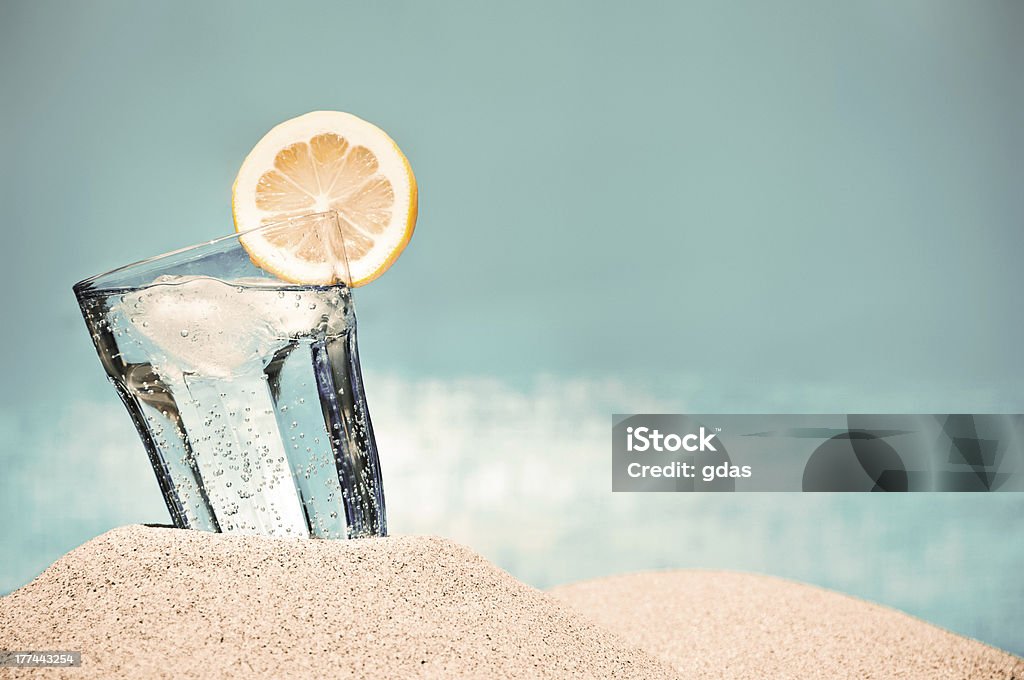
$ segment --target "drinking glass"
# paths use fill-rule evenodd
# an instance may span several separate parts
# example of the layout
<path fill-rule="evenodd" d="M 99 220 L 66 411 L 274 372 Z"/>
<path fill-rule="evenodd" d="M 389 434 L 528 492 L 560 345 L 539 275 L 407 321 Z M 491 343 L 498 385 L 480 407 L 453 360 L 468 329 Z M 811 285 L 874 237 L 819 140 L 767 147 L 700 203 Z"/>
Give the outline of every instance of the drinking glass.
<path fill-rule="evenodd" d="M 293 537 L 349 538 L 386 535 L 385 507 L 378 456 L 364 391 L 358 355 L 355 317 L 344 247 L 336 212 L 300 216 L 141 261 L 79 282 L 73 288 L 102 365 L 138 430 L 174 524 L 180 528 Z M 301 233 L 303 254 L 339 273 L 336 282 L 312 286 L 284 281 L 255 262 L 246 246 L 253 242 L 292 242 Z"/>

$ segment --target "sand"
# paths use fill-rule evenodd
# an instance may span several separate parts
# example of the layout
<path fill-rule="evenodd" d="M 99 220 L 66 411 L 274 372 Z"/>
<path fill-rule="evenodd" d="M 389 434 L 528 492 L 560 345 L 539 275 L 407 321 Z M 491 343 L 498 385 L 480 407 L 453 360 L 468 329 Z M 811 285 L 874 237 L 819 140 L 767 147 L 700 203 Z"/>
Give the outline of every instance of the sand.
<path fill-rule="evenodd" d="M 0 670 L 0 677 L 137 678 L 291 678 L 337 677 L 342 678 L 568 678 L 572 677 L 675 678 L 670 668 L 547 595 L 520 582 L 465 547 L 434 537 L 398 537 L 344 541 L 274 539 L 130 526 L 108 532 L 65 555 L 31 583 L 0 600 L 0 649 L 82 650 L 83 666 L 72 669 Z"/>
<path fill-rule="evenodd" d="M 904 678 L 921 679 L 997 678 L 1004 680 L 1024 678 L 1024 659 L 954 634 L 903 613 L 831 591 L 771 577 L 737 573 L 702 571 L 673 571 L 616 576 L 552 589 L 553 595 L 669 663 L 684 677 L 749 679 L 778 678 Z"/>
<path fill-rule="evenodd" d="M 525 585 L 463 546 L 435 537 L 397 537 L 351 541 L 286 540 L 130 526 L 110 531 L 67 554 L 28 585 L 0 600 L 0 649 L 82 650 L 81 669 L 0 669 L 0 677 L 137 678 L 295 677 L 388 678 L 992 678 L 1024 680 L 1024 660 L 940 629 L 896 611 L 825 590 L 768 577 L 732 573 L 683 571 L 626 575 L 560 587 L 547 594 Z"/>

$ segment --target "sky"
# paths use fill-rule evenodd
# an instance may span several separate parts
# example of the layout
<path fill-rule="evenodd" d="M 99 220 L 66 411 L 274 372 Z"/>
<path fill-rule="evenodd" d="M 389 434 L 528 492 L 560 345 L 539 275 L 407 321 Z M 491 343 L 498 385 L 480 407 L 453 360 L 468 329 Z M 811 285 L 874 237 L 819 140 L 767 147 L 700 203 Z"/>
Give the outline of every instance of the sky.
<path fill-rule="evenodd" d="M 610 414 L 617 412 L 1022 412 L 1024 324 L 1018 307 L 1022 288 L 1024 111 L 1024 6 L 1011 2 L 713 3 L 366 3 L 0 2 L 0 194 L 5 242 L 2 353 L 6 360 L 0 404 L 0 593 L 22 585 L 63 552 L 114 525 L 167 518 L 145 456 L 95 357 L 70 288 L 75 281 L 118 265 L 231 232 L 230 187 L 244 154 L 276 123 L 317 108 L 350 111 L 386 129 L 409 157 L 420 188 L 420 219 L 409 249 L 384 277 L 355 293 L 366 388 L 380 444 L 392 529 L 456 537 L 538 587 L 625 570 L 677 567 L 733 568 L 780 574 L 868 597 L 1022 654 L 1019 570 L 1024 564 L 1023 501 L 1016 496 L 926 495 L 905 498 L 763 495 L 724 498 L 610 494 Z"/>

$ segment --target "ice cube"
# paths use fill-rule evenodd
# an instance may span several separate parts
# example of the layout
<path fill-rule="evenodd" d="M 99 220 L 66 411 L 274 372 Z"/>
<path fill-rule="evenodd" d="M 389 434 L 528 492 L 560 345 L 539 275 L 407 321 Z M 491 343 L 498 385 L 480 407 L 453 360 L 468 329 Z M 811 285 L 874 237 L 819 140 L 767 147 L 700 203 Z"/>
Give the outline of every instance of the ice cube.
<path fill-rule="evenodd" d="M 181 371 L 214 377 L 227 377 L 261 365 L 291 338 L 316 328 L 324 313 L 317 295 L 310 291 L 277 291 L 266 286 L 253 286 L 241 281 L 230 283 L 207 277 L 183 276 L 160 276 L 149 286 L 126 295 L 115 311 L 124 315 L 134 327 L 167 355 L 167 363 Z"/>

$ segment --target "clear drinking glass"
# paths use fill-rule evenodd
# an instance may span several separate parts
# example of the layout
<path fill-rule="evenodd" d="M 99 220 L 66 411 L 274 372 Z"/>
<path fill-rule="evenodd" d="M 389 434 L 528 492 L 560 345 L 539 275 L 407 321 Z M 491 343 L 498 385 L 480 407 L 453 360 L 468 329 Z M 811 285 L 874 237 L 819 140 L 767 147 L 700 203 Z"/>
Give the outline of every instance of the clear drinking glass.
<path fill-rule="evenodd" d="M 362 382 L 356 338 L 356 321 L 337 213 L 328 212 L 294 218 L 138 262 L 79 282 L 73 288 L 106 374 L 131 415 L 148 454 L 174 524 L 180 528 L 299 537 L 348 538 L 386 534 L 385 508 L 378 456 Z M 283 281 L 254 263 L 246 249 L 247 239 L 292 237 L 301 229 L 304 252 L 315 260 L 333 262 L 340 281 L 327 285 L 301 285 Z"/>

